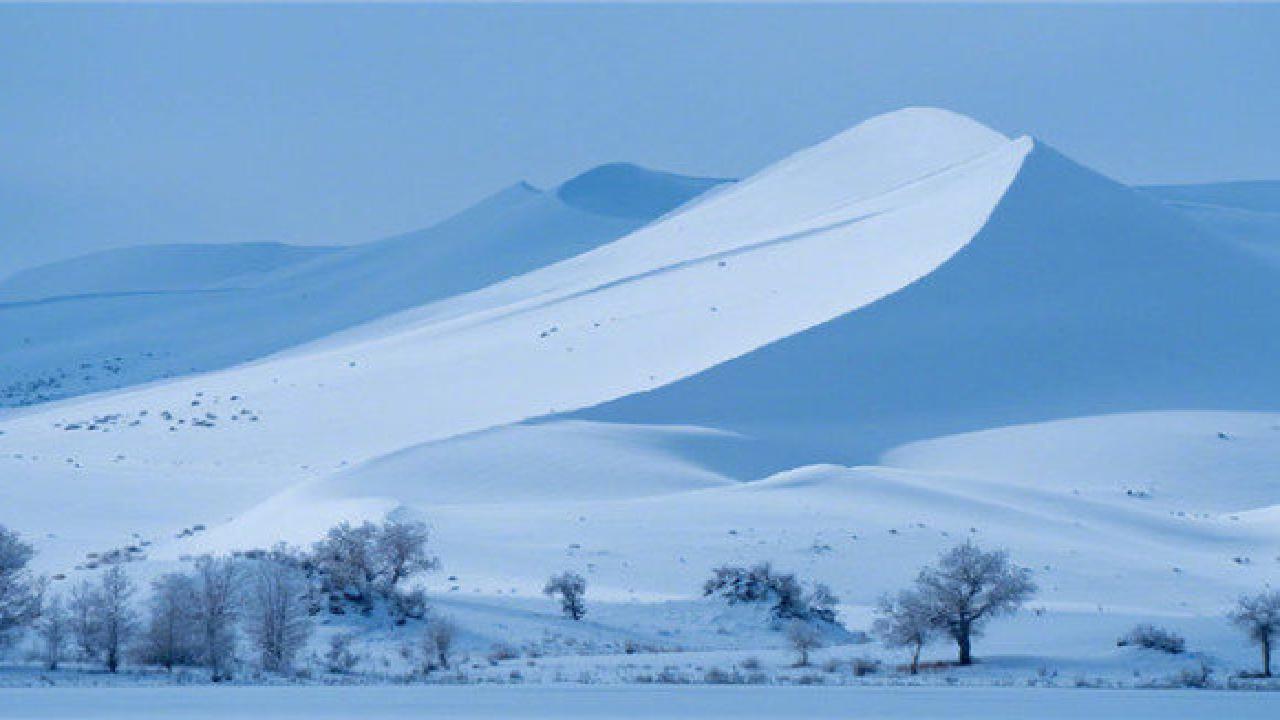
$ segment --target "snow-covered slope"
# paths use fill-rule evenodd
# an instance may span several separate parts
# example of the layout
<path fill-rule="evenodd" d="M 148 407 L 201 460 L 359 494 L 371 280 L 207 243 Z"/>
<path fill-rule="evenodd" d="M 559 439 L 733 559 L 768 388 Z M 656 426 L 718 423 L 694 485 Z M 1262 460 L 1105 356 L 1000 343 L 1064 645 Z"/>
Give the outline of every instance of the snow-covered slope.
<path fill-rule="evenodd" d="M 138 246 L 107 250 L 24 270 L 0 281 L 0 304 L 126 293 L 175 293 L 241 286 L 254 283 L 259 275 L 337 251 L 339 248 L 293 246 L 274 243 L 244 243 L 240 244 L 178 244 Z"/>
<path fill-rule="evenodd" d="M 880 449 L 911 440 L 1008 424 L 1119 411 L 1177 409 L 1280 410 L 1280 282 L 1272 268 L 1143 194 L 1104 178 L 1039 144 L 981 231 L 956 256 L 921 281 L 866 308 L 680 382 L 582 413 L 588 419 L 645 423 L 693 423 L 735 430 L 751 436 L 806 445 L 819 457 L 846 462 L 870 461 Z"/>
<path fill-rule="evenodd" d="M 488 288 L 411 310 L 349 335 L 340 334 L 270 359 L 224 371 L 26 413 L 6 424 L 8 443 L 48 443 L 87 459 L 111 458 L 125 442 L 157 457 L 304 464 L 323 468 L 367 460 L 405 447 L 594 404 L 671 383 L 867 305 L 936 270 L 978 232 L 1020 168 L 1031 141 L 1008 139 L 964 118 L 940 111 L 911 110 L 877 118 L 786 160 L 611 244 Z M 84 421 L 119 413 L 121 426 L 110 433 L 85 430 Z M 248 409 L 260 422 L 231 422 L 226 415 Z M 156 418 L 164 410 L 190 422 L 185 425 Z M 82 424 L 80 430 L 52 432 L 57 423 Z M 190 427 L 210 411 L 212 427 Z"/>
<path fill-rule="evenodd" d="M 732 182 L 728 179 L 707 178 L 684 176 L 647 169 L 631 163 L 610 163 L 593 169 L 565 183 L 557 189 L 557 196 L 567 204 L 598 214 L 645 220 L 656 218 L 719 185 Z"/>
<path fill-rule="evenodd" d="M 1241 182 L 1201 185 L 1155 186 L 1142 188 L 1190 218 L 1210 232 L 1256 256 L 1276 269 L 1280 269 L 1280 182 Z"/>
<path fill-rule="evenodd" d="M 696 195 L 712 182 L 635 169 L 625 178 L 598 178 L 591 173 L 569 182 L 579 193 L 602 199 L 621 192 L 653 214 L 622 217 L 597 213 L 564 202 L 555 194 L 518 183 L 433 228 L 333 252 L 271 251 L 309 255 L 310 261 L 267 265 L 258 246 L 150 248 L 114 252 L 60 264 L 13 278 L 13 290 L 29 296 L 70 295 L 54 301 L 0 304 L 0 335 L 22 341 L 0 345 L 0 405 L 28 404 L 199 371 L 217 369 L 272 353 L 384 315 L 484 286 L 591 249 L 621 235 Z M 250 275 L 230 271 L 252 265 L 261 270 Z"/>
<path fill-rule="evenodd" d="M 377 466 L 292 488 L 225 526 L 159 551 L 159 558 L 185 552 L 262 545 L 279 538 L 305 543 L 339 520 L 393 516 L 421 518 L 432 522 L 448 569 L 466 591 L 536 593 L 547 573 L 562 564 L 586 572 L 598 599 L 690 596 L 715 564 L 767 559 L 829 582 L 850 606 L 870 606 L 881 591 L 902 585 L 941 548 L 968 539 L 1013 549 L 1018 560 L 1037 569 L 1044 605 L 1061 610 L 1116 611 L 1168 614 L 1214 613 L 1238 593 L 1274 578 L 1280 530 L 1274 523 L 1251 522 L 1248 511 L 1280 505 L 1280 489 L 1269 475 L 1280 463 L 1280 414 L 1153 413 L 1097 417 L 999 429 L 905 446 L 889 452 L 879 466 L 810 465 L 749 483 L 708 482 L 685 471 L 682 480 L 613 495 L 569 482 L 508 492 L 498 476 L 478 475 L 474 489 L 464 476 L 437 473 L 444 458 L 467 455 L 441 447 L 436 460 L 386 474 Z M 594 427 L 590 433 L 610 436 L 606 443 L 571 445 L 598 469 L 594 479 L 615 489 L 625 478 L 598 452 L 614 449 L 624 430 Z M 706 454 L 704 446 L 642 450 L 634 443 L 618 464 L 631 464 L 648 452 L 653 468 L 686 468 Z M 514 441 L 506 463 L 537 462 L 551 451 Z M 538 445 L 554 445 L 554 435 L 541 433 Z M 555 432 L 585 433 L 575 426 Z M 539 472 L 514 470 L 518 478 Z"/>

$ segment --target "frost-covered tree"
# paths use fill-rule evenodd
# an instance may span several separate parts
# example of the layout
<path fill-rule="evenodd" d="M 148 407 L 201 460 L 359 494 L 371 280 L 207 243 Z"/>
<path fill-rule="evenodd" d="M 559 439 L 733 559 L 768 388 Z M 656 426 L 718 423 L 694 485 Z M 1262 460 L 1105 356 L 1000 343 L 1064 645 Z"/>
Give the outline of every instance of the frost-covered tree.
<path fill-rule="evenodd" d="M 776 620 L 814 620 L 833 624 L 837 622 L 836 609 L 840 601 L 825 584 L 813 584 L 813 592 L 806 593 L 802 582 L 794 574 L 775 571 L 770 563 L 766 562 L 749 567 L 725 565 L 713 569 L 713 576 L 703 584 L 704 596 L 720 595 L 731 605 L 742 603 L 772 603 L 772 612 Z"/>
<path fill-rule="evenodd" d="M 402 581 L 415 574 L 439 569 L 439 560 L 428 552 L 429 530 L 425 524 L 418 522 L 388 521 L 379 525 L 367 522 L 357 526 L 345 522 L 330 529 L 324 539 L 314 545 L 312 558 L 325 582 L 326 590 L 347 600 L 361 604 L 367 613 L 372 607 L 376 596 L 381 596 L 392 601 L 393 610 L 402 610 L 414 606 L 413 598 L 400 598 Z"/>
<path fill-rule="evenodd" d="M 108 672 L 114 673 L 118 671 L 126 647 L 133 637 L 137 628 L 137 614 L 132 605 L 133 598 L 136 593 L 135 585 L 120 565 L 113 565 L 102 573 L 97 595 L 97 627 L 102 658 Z"/>
<path fill-rule="evenodd" d="M 873 633 L 889 648 L 909 648 L 912 653 L 910 673 L 918 674 L 920 656 L 923 648 L 935 639 L 939 631 L 932 609 L 919 593 L 912 590 L 903 590 L 895 596 L 885 595 L 880 598 L 876 612 L 878 616 L 873 624 Z"/>
<path fill-rule="evenodd" d="M 840 600 L 825 583 L 817 583 L 804 604 L 810 616 L 814 619 L 824 622 L 833 624 L 837 624 L 837 610 Z"/>
<path fill-rule="evenodd" d="M 40 602 L 39 585 L 32 576 L 27 566 L 34 554 L 32 546 L 22 540 L 18 534 L 0 524 L 0 649 L 6 647 L 18 633 L 20 629 L 32 622 L 39 612 Z"/>
<path fill-rule="evenodd" d="M 209 670 L 213 681 L 218 682 L 231 679 L 236 649 L 236 624 L 240 610 L 239 603 L 241 572 L 238 563 L 231 558 L 223 557 L 203 556 L 196 561 L 195 583 L 196 597 L 195 611 L 201 659 Z"/>
<path fill-rule="evenodd" d="M 543 589 L 543 593 L 548 596 L 554 598 L 558 597 L 563 614 L 575 621 L 581 620 L 584 616 L 586 611 L 585 604 L 586 580 L 580 574 L 570 571 L 565 571 L 550 578 Z"/>
<path fill-rule="evenodd" d="M 372 605 L 374 584 L 377 577 L 377 549 L 378 527 L 369 522 L 356 526 L 343 522 L 329 530 L 325 538 L 314 545 L 313 556 L 316 564 L 327 580 L 331 590 L 341 593 L 351 600 L 367 606 Z"/>
<path fill-rule="evenodd" d="M 797 655 L 796 667 L 807 667 L 809 663 L 809 655 L 812 650 L 822 647 L 822 637 L 817 628 L 810 623 L 802 620 L 794 620 L 787 626 L 787 638 L 788 642 Z"/>
<path fill-rule="evenodd" d="M 763 602 L 773 599 L 776 589 L 775 575 L 769 562 L 758 564 L 750 568 L 732 565 L 724 565 L 714 568 L 712 577 L 703 584 L 703 596 L 719 594 L 730 604 Z"/>
<path fill-rule="evenodd" d="M 199 655 L 199 634 L 197 624 L 197 609 L 199 605 L 194 577 L 184 573 L 167 573 L 153 580 L 147 618 L 138 649 L 138 658 L 146 664 L 159 665 L 170 671 L 174 666 L 195 663 Z"/>
<path fill-rule="evenodd" d="M 957 644 L 959 665 L 972 664 L 972 638 L 979 634 L 990 619 L 1014 613 L 1037 591 L 1029 569 L 1014 566 L 1005 550 L 985 551 L 970 542 L 943 552 L 936 565 L 921 570 L 916 581 L 916 589 L 922 599 L 931 609 L 935 621 Z"/>
<path fill-rule="evenodd" d="M 439 560 L 428 552 L 429 529 L 423 522 L 413 522 L 388 521 L 383 523 L 376 534 L 375 552 L 377 561 L 377 572 L 387 591 L 394 591 L 402 580 L 416 573 L 435 571 L 439 566 Z"/>
<path fill-rule="evenodd" d="M 68 607 L 71 635 L 81 660 L 94 660 L 101 654 L 98 609 L 100 602 L 97 588 L 88 578 L 73 586 L 70 592 Z"/>
<path fill-rule="evenodd" d="M 60 595 L 53 595 L 45 600 L 41 609 L 39 619 L 36 625 L 36 631 L 40 641 L 40 646 L 46 668 L 50 670 L 57 670 L 63 657 L 70 633 L 70 618 Z"/>
<path fill-rule="evenodd" d="M 1271 677 L 1271 653 L 1275 643 L 1280 639 L 1280 591 L 1271 590 L 1248 596 L 1244 596 L 1239 599 L 1235 608 L 1230 612 L 1229 617 L 1233 624 L 1242 629 L 1253 643 L 1259 645 L 1262 655 L 1263 677 Z"/>
<path fill-rule="evenodd" d="M 447 617 L 436 615 L 427 616 L 421 639 L 421 645 L 423 657 L 423 672 L 429 672 L 436 668 L 448 669 L 449 665 L 449 659 L 457 633 L 457 627 L 453 621 Z"/>
<path fill-rule="evenodd" d="M 245 616 L 248 633 L 259 652 L 261 666 L 267 671 L 286 672 L 291 668 L 295 656 L 305 645 L 312 631 L 308 598 L 309 582 L 300 568 L 268 558 L 254 561 L 250 570 L 246 589 Z"/>

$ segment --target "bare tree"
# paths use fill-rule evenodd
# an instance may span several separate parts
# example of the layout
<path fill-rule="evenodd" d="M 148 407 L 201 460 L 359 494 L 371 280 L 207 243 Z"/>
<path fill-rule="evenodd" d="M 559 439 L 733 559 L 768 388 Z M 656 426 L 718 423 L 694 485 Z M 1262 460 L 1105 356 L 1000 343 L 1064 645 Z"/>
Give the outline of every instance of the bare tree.
<path fill-rule="evenodd" d="M 586 581 L 580 574 L 570 571 L 566 571 L 560 574 L 552 576 L 544 588 L 543 593 L 550 597 L 559 597 L 563 614 L 573 620 L 578 621 L 584 617 L 586 611 L 585 604 Z"/>
<path fill-rule="evenodd" d="M 819 632 L 811 623 L 801 620 L 794 620 L 787 626 L 787 639 L 792 648 L 798 655 L 795 667 L 807 667 L 809 663 L 809 655 L 812 650 L 823 647 L 822 638 Z"/>
<path fill-rule="evenodd" d="M 439 559 L 427 553 L 427 545 L 429 538 L 429 530 L 425 524 L 420 522 L 409 522 L 390 521 L 383 523 L 377 534 L 375 548 L 378 574 L 388 592 L 393 591 L 400 581 L 415 573 L 435 571 L 439 566 Z"/>
<path fill-rule="evenodd" d="M 97 624 L 104 664 L 109 672 L 116 673 L 122 660 L 124 649 L 137 629 L 137 615 L 132 606 L 132 599 L 136 592 L 135 586 L 121 566 L 113 565 L 102 574 L 98 596 L 98 619 Z"/>
<path fill-rule="evenodd" d="M 168 573 L 153 580 L 148 616 L 138 654 L 139 658 L 145 663 L 159 665 L 170 671 L 174 666 L 195 662 L 198 655 L 198 635 L 196 621 L 197 597 L 195 580 L 189 575 L 184 573 Z"/>
<path fill-rule="evenodd" d="M 32 546 L 22 540 L 18 534 L 0 524 L 0 648 L 6 647 L 18 630 L 32 622 L 38 614 L 40 605 L 39 585 L 33 578 L 27 566 L 34 554 Z"/>
<path fill-rule="evenodd" d="M 69 617 L 60 595 L 54 595 L 44 602 L 36 628 L 41 644 L 46 667 L 50 670 L 57 670 L 63 656 L 70 629 Z"/>
<path fill-rule="evenodd" d="M 432 615 L 427 618 L 421 642 L 424 662 L 423 672 L 428 672 L 437 667 L 445 669 L 449 668 L 449 659 L 451 651 L 457 632 L 457 627 L 449 618 L 437 615 Z"/>
<path fill-rule="evenodd" d="M 291 668 L 295 656 L 305 645 L 312 631 L 307 593 L 310 585 L 300 569 L 272 559 L 263 559 L 255 562 L 250 571 L 245 608 L 248 631 L 259 651 L 261 667 L 267 671 L 286 672 Z"/>
<path fill-rule="evenodd" d="M 981 632 L 986 622 L 995 617 L 1013 614 L 1037 591 L 1030 570 L 1011 564 L 1007 552 L 1000 550 L 986 552 L 971 543 L 964 543 L 942 554 L 936 566 L 923 568 L 916 581 L 917 591 L 931 609 L 935 622 L 953 638 L 958 647 L 960 665 L 972 664 L 972 638 Z"/>
<path fill-rule="evenodd" d="M 240 568 L 233 558 L 206 556 L 197 559 L 195 580 L 196 594 L 196 618 L 201 644 L 200 653 L 211 674 L 211 680 L 218 682 L 231 679 L 236 647 L 236 623 L 239 611 Z"/>
<path fill-rule="evenodd" d="M 887 647 L 896 648 L 903 647 L 912 649 L 911 674 L 918 674 L 921 649 L 936 638 L 938 631 L 932 610 L 919 593 L 911 590 L 903 590 L 895 596 L 886 595 L 881 597 L 877 610 L 878 617 L 873 623 L 873 631 Z"/>
<path fill-rule="evenodd" d="M 71 632 L 81 660 L 94 660 L 99 656 L 101 647 L 99 641 L 100 635 L 98 623 L 99 619 L 97 609 L 100 603 L 98 590 L 87 578 L 71 588 L 68 606 Z"/>
<path fill-rule="evenodd" d="M 1250 640 L 1260 646 L 1263 663 L 1263 677 L 1271 677 L 1271 652 L 1274 644 L 1280 637 L 1280 591 L 1273 590 L 1263 592 L 1250 596 L 1244 596 L 1239 599 L 1236 607 L 1230 612 L 1229 619 L 1246 633 Z"/>

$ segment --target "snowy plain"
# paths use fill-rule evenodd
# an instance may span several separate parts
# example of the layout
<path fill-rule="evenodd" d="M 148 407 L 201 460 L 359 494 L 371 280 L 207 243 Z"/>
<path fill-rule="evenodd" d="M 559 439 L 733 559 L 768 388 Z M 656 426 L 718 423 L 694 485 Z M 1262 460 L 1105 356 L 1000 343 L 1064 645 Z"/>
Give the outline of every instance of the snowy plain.
<path fill-rule="evenodd" d="M 0 715 L 13 720 L 67 720 L 84 717 L 192 720 L 271 717 L 278 718 L 399 720 L 403 718 L 511 719 L 610 718 L 696 718 L 719 719 L 799 717 L 816 719 L 903 720 L 922 717 L 973 720 L 998 717 L 1063 720 L 1087 717 L 1097 720 L 1188 720 L 1213 716 L 1249 720 L 1275 717 L 1275 702 L 1269 694 L 1202 691 L 1084 690 L 909 687 L 879 688 L 671 688 L 359 687 L 330 687 L 200 688 L 90 689 L 25 689 L 8 691 Z"/>

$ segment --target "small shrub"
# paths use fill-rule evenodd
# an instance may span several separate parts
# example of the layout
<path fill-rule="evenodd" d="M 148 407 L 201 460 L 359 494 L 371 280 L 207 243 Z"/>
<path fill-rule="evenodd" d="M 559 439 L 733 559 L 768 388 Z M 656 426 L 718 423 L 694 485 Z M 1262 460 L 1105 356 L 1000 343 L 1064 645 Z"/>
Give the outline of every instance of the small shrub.
<path fill-rule="evenodd" d="M 1164 652 L 1170 654 L 1182 654 L 1185 650 L 1185 638 L 1174 632 L 1149 624 L 1141 624 L 1136 626 L 1124 636 L 1117 640 L 1117 646 L 1123 647 L 1132 646 Z"/>
<path fill-rule="evenodd" d="M 1202 689 L 1207 688 L 1212 686 L 1212 678 L 1213 670 L 1208 664 L 1202 661 L 1197 668 L 1187 668 L 1182 670 L 1178 675 L 1173 678 L 1173 684 L 1179 687 Z"/>
<path fill-rule="evenodd" d="M 487 660 L 492 664 L 496 664 L 502 661 L 518 658 L 519 654 L 518 650 L 505 643 L 495 643 L 491 648 L 487 656 Z"/>
<path fill-rule="evenodd" d="M 350 634 L 340 634 L 330 637 L 329 647 L 326 651 L 324 657 L 325 668 L 329 673 L 338 674 L 346 674 L 351 672 L 359 662 L 359 656 L 351 650 L 351 646 L 354 636 Z"/>
<path fill-rule="evenodd" d="M 881 669 L 881 661 L 871 658 L 856 658 L 850 661 L 850 668 L 853 675 L 857 677 L 861 677 L 876 673 Z"/>
<path fill-rule="evenodd" d="M 735 675 L 719 668 L 711 668 L 704 673 L 703 682 L 707 684 L 715 684 L 719 685 L 732 684 L 736 684 L 742 680 Z"/>

